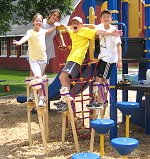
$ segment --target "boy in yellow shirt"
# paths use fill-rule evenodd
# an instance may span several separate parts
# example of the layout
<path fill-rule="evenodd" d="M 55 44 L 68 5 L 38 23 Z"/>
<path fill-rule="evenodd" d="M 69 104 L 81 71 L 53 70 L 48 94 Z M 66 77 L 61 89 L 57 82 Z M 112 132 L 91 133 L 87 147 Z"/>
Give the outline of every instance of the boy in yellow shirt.
<path fill-rule="evenodd" d="M 71 78 L 75 78 L 78 73 L 79 73 L 80 67 L 83 62 L 85 58 L 86 53 L 89 45 L 89 40 L 91 39 L 96 35 L 116 35 L 122 34 L 122 31 L 118 31 L 116 30 L 109 32 L 108 31 L 91 29 L 87 27 L 83 27 L 83 22 L 81 18 L 77 16 L 71 19 L 71 27 L 63 25 L 65 29 L 69 34 L 72 41 L 72 48 L 70 53 L 67 59 L 67 61 L 61 73 L 59 78 L 62 86 L 60 90 L 60 93 L 68 91 L 70 91 L 70 80 Z M 62 112 L 67 110 L 67 105 L 65 102 L 61 101 L 60 102 L 53 104 L 57 106 L 57 110 Z"/>

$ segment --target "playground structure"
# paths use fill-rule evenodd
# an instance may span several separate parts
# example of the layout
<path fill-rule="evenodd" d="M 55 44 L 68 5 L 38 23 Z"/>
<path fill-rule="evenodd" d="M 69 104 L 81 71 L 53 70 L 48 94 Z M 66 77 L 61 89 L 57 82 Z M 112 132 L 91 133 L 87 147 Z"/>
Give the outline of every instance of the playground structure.
<path fill-rule="evenodd" d="M 146 72 L 149 67 L 149 46 L 150 48 L 149 41 L 149 5 L 149 1 L 136 0 L 124 1 L 111 0 L 107 1 L 103 0 L 85 0 L 80 2 L 79 6 L 82 7 L 82 10 L 85 17 L 81 16 L 84 19 L 85 23 L 95 23 L 96 19 L 95 13 L 99 14 L 100 10 L 96 12 L 96 8 L 104 10 L 102 9 L 108 8 L 112 13 L 113 19 L 113 23 L 118 23 L 121 28 L 123 29 L 124 35 L 122 39 L 123 41 L 123 69 L 122 74 L 128 74 L 128 63 L 139 63 L 138 80 L 146 79 Z M 59 90 L 61 86 L 59 79 L 59 73 L 56 78 L 50 86 L 49 85 L 49 92 L 48 97 L 49 101 L 60 98 Z M 140 108 L 132 117 L 132 122 L 140 126 L 145 126 L 144 120 L 145 116 L 144 109 Z M 115 120 L 117 124 L 117 117 L 116 119 L 117 114 L 116 107 L 114 106 L 117 100 L 117 93 L 115 89 L 110 89 L 110 93 L 114 95 L 113 100 L 110 104 L 110 118 Z M 110 78 L 110 83 L 113 87 L 117 82 L 117 71 L 115 67 Z M 95 39 L 90 41 L 90 45 L 89 49 L 90 59 L 94 60 L 94 49 Z M 84 71 L 84 77 L 90 76 L 86 74 L 88 66 L 83 66 L 79 75 L 79 80 L 83 80 L 82 75 Z M 140 91 L 137 91 L 137 97 L 136 101 L 141 104 L 141 100 L 144 93 Z M 112 138 L 117 136 L 117 125 L 115 125 L 113 132 L 115 132 L 111 135 L 111 139 Z M 123 100 L 128 100 L 128 92 L 123 90 Z M 75 88 L 74 94 L 78 94 L 80 91 L 79 85 L 75 85 L 74 90 Z M 91 76 L 94 76 L 94 66 L 90 64 Z M 86 83 L 82 88 L 83 90 L 87 87 L 88 83 Z M 78 13 L 74 12 L 73 16 Z M 50 90 L 54 90 L 52 93 Z M 124 27 L 124 23 L 125 25 L 127 27 Z M 146 113 L 150 114 L 150 112 Z"/>
<path fill-rule="evenodd" d="M 149 49 L 150 46 L 149 41 L 150 40 L 149 35 L 150 34 L 149 29 L 150 29 L 149 24 L 150 16 L 149 14 L 150 0 L 145 1 L 139 0 L 125 0 L 121 2 L 120 0 L 109 0 L 108 2 L 104 0 L 82 0 L 81 3 L 85 18 L 85 23 L 95 23 L 96 16 L 95 15 L 96 6 L 101 6 L 101 9 L 108 8 L 112 12 L 113 20 L 114 25 L 119 24 L 118 27 L 123 29 L 124 33 L 123 40 L 124 44 L 123 49 L 123 74 L 128 74 L 128 63 L 139 63 L 139 68 L 138 75 L 141 80 L 146 78 L 146 72 L 149 67 L 150 69 L 149 58 L 150 54 Z M 87 117 L 84 117 L 84 110 L 83 105 L 84 101 L 83 97 L 85 96 L 89 97 L 85 100 L 89 100 L 91 101 L 93 97 L 91 93 L 94 80 L 95 66 L 96 62 L 94 54 L 95 44 L 95 39 L 90 41 L 89 54 L 88 58 L 85 61 L 81 68 L 81 70 L 76 78 L 72 80 L 71 96 L 75 99 L 77 96 L 81 96 L 81 100 L 75 100 L 74 105 L 74 110 L 75 112 L 74 117 L 76 117 L 75 104 L 79 102 L 82 109 L 80 113 L 82 114 L 82 120 L 84 126 L 84 119 Z M 114 88 L 117 82 L 117 70 L 114 66 L 110 79 L 110 83 L 111 87 L 110 91 L 113 100 L 110 100 L 110 117 L 115 123 L 111 130 L 110 137 L 111 135 L 111 139 L 117 137 L 117 110 L 116 106 L 117 100 L 117 92 Z M 59 79 L 59 73 L 54 81 L 48 87 L 48 104 L 52 100 L 59 99 L 60 95 L 59 88 L 60 90 L 61 86 Z M 138 112 L 132 115 L 132 122 L 136 124 L 141 126 L 141 121 L 144 128 L 144 124 L 143 118 L 145 118 L 144 108 L 139 108 Z M 137 91 L 137 97 L 136 101 L 141 104 L 141 100 L 144 93 L 141 91 Z M 128 101 L 128 91 L 123 91 L 123 101 Z M 89 94 L 84 95 L 83 90 L 89 86 Z M 63 134 L 62 142 L 64 143 L 64 132 L 65 127 L 64 125 L 62 130 Z M 78 146 L 78 142 L 75 150 L 79 151 Z M 64 122 L 66 118 L 66 114 L 62 114 L 64 115 Z M 150 114 L 150 109 L 146 113 Z M 148 116 L 148 123 L 150 123 L 150 120 Z M 147 133 L 150 134 L 149 128 Z M 136 121 L 135 117 L 136 118 L 140 121 Z M 144 14 L 146 18 L 144 20 Z M 145 25 L 145 28 L 141 27 Z M 143 34 L 145 30 L 145 35 Z M 74 131 L 74 128 L 71 129 Z"/>

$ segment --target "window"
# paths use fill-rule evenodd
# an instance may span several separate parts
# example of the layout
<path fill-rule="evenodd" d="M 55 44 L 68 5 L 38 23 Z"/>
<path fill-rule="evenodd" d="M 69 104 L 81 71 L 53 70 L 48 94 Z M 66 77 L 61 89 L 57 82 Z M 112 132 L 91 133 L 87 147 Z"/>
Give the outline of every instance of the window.
<path fill-rule="evenodd" d="M 15 45 L 11 44 L 10 45 L 10 56 L 13 57 L 17 57 L 17 50 Z"/>
<path fill-rule="evenodd" d="M 0 42 L 1 49 L 1 53 L 0 56 L 6 57 L 7 55 L 7 42 L 3 37 Z"/>
<path fill-rule="evenodd" d="M 17 57 L 17 46 L 16 46 L 12 43 L 14 39 L 15 40 L 16 40 L 14 36 L 13 38 L 10 38 L 10 57 Z"/>
<path fill-rule="evenodd" d="M 27 54 L 28 50 L 28 43 L 27 42 L 21 45 L 21 56 L 23 57 L 27 57 L 28 52 Z"/>

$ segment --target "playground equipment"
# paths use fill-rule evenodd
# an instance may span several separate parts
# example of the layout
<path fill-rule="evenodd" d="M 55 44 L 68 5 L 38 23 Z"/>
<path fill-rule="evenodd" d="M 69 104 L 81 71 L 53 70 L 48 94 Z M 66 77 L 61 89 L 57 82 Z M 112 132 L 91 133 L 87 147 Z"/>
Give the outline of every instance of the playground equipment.
<path fill-rule="evenodd" d="M 122 159 L 127 159 L 127 155 L 128 155 L 133 152 L 135 148 L 139 145 L 139 143 L 136 139 L 130 138 L 115 138 L 111 140 L 111 144 L 117 152 L 121 155 L 122 155 Z"/>
<path fill-rule="evenodd" d="M 88 152 L 83 152 L 85 153 L 79 153 L 72 155 L 72 159 L 100 159 L 100 156 L 96 154 Z"/>
<path fill-rule="evenodd" d="M 49 135 L 48 117 L 48 81 L 47 77 L 43 77 L 43 79 L 35 79 L 32 77 L 27 77 L 26 80 L 27 98 L 27 108 L 28 126 L 28 133 L 29 145 L 33 144 L 32 143 L 31 130 L 31 111 L 34 109 L 38 110 L 37 111 L 38 118 L 39 122 L 39 125 L 43 142 L 45 153 L 47 153 L 47 142 Z M 38 104 L 38 96 L 37 92 L 39 88 L 40 89 L 42 88 L 43 93 L 46 99 L 46 106 L 42 107 L 39 107 Z M 28 99 L 30 94 L 32 90 L 33 91 L 35 100 L 34 102 L 30 102 Z"/>
<path fill-rule="evenodd" d="M 150 1 L 148 0 L 143 1 L 141 0 L 120 1 L 114 0 L 109 0 L 107 4 L 108 9 L 112 12 L 113 19 L 115 24 L 119 22 L 120 22 L 124 23 L 127 27 L 127 35 L 128 45 L 123 45 L 123 48 L 127 47 L 123 53 L 123 69 L 122 73 L 124 74 L 128 74 L 128 64 L 131 63 L 139 63 L 139 65 L 138 76 L 139 80 L 145 79 L 147 69 L 150 68 L 149 57 L 150 59 L 150 54 L 149 50 L 150 44 L 149 37 L 150 33 L 149 26 L 149 21 L 150 17 L 149 12 L 150 6 L 149 8 Z M 147 108 L 144 110 L 141 106 L 136 113 L 132 115 L 131 120 L 132 123 L 135 123 L 140 126 L 142 125 L 146 129 L 145 133 L 150 134 L 150 129 L 147 128 L 150 124 L 149 116 L 150 112 Z M 110 118 L 114 120 L 116 125 L 112 128 L 111 133 L 111 138 L 117 137 L 117 110 L 115 106 L 117 102 L 117 94 L 116 87 L 111 87 L 110 92 L 112 94 L 113 102 L 111 99 L 110 104 Z M 110 79 L 110 85 L 115 86 L 117 82 L 117 71 L 115 67 L 114 66 Z M 144 96 L 144 91 L 140 90 L 141 91 L 137 90 L 137 93 L 136 102 L 141 103 L 142 99 L 143 94 Z M 122 88 L 123 90 L 123 101 L 128 101 L 128 93 L 127 89 Z M 149 104 L 149 99 L 148 95 L 146 95 L 147 100 L 146 100 Z M 98 1 L 97 3 L 102 3 L 102 1 Z M 126 38 L 123 38 L 123 43 Z M 146 110 L 146 114 L 144 111 Z M 120 13 L 122 14 L 117 14 Z M 144 15 L 145 12 L 145 17 Z M 114 88 L 116 89 L 111 89 Z"/>
<path fill-rule="evenodd" d="M 134 150 L 139 144 L 138 140 L 137 140 L 133 138 L 129 138 L 129 119 L 130 115 L 134 114 L 136 110 L 138 110 L 140 106 L 140 104 L 136 102 L 117 102 L 117 104 L 116 104 L 118 109 L 122 112 L 122 114 L 126 116 L 126 138 L 121 137 L 112 139 L 111 142 L 111 144 L 117 152 L 121 155 L 122 155 L 122 159 L 127 159 L 127 154 L 128 156 L 131 152 L 135 151 Z"/>
<path fill-rule="evenodd" d="M 104 155 L 104 136 L 114 125 L 115 124 L 113 120 L 109 119 L 94 119 L 96 120 L 91 120 L 90 123 L 90 125 L 93 130 L 91 132 L 91 137 L 90 148 L 90 152 L 93 152 L 94 140 L 95 131 L 100 134 L 100 156 L 103 157 Z"/>
<path fill-rule="evenodd" d="M 130 115 L 134 114 L 136 110 L 138 110 L 140 106 L 140 104 L 136 102 L 117 102 L 117 107 L 122 113 L 122 114 L 126 116 L 126 137 L 129 137 L 129 121 Z"/>
<path fill-rule="evenodd" d="M 145 0 L 145 2 L 141 0 L 130 0 L 130 5 L 128 0 L 123 1 L 117 0 L 109 0 L 106 6 L 112 13 L 113 18 L 113 22 L 119 24 L 118 21 L 123 23 L 127 26 L 127 30 L 125 29 L 124 33 L 127 31 L 127 37 L 123 38 L 123 42 L 128 39 L 129 45 L 124 45 L 123 47 L 125 51 L 123 51 L 123 74 L 128 74 L 128 63 L 134 62 L 139 63 L 139 70 L 138 72 L 139 80 L 145 79 L 147 69 L 150 68 L 150 62 L 149 64 L 150 54 L 150 38 L 149 40 L 150 32 L 150 26 L 149 28 L 150 20 L 150 0 Z M 116 105 L 117 101 L 117 93 L 116 89 L 114 89 L 117 82 L 117 72 L 116 67 L 114 67 L 110 79 L 110 85 L 114 86 L 110 88 L 110 93 L 112 96 L 113 100 L 110 101 L 110 119 L 114 120 L 114 124 L 110 132 L 110 138 L 117 138 L 117 109 Z M 72 83 L 73 87 L 72 86 L 71 93 L 75 96 L 82 92 L 89 84 L 91 87 L 88 89 L 92 90 L 92 85 L 91 78 L 85 80 L 88 76 L 86 71 L 90 68 L 91 75 L 90 77 L 94 76 L 94 71 L 95 65 L 88 61 L 90 65 L 89 68 L 87 64 L 83 67 L 81 72 L 86 76 L 84 77 L 80 74 L 77 78 L 78 80 L 73 79 Z M 104 3 L 106 4 L 106 0 L 83 0 L 82 7 L 85 17 L 85 22 L 87 23 L 91 22 L 95 24 L 95 17 L 94 13 L 96 6 L 101 5 L 104 7 Z M 146 119 L 142 124 L 145 128 L 145 121 L 147 124 L 147 130 L 147 134 L 150 134 L 150 128 L 148 128 L 150 124 L 150 109 L 147 109 L 146 114 L 144 110 L 140 107 L 137 112 L 139 113 L 132 114 L 132 119 L 133 124 L 137 119 L 137 126 L 142 118 Z M 59 73 L 54 81 L 48 88 L 49 93 L 48 94 L 48 101 L 54 100 L 59 98 L 60 96 L 59 90 L 61 86 L 59 79 Z M 93 52 L 94 54 L 94 45 L 93 40 L 90 44 L 90 58 L 94 59 Z M 143 95 L 143 91 L 137 91 L 137 97 L 136 102 L 141 103 L 141 99 Z M 123 90 L 123 101 L 128 101 L 128 92 Z M 149 104 L 149 95 L 147 92 L 146 100 L 146 104 Z M 90 22 L 89 17 L 93 17 Z M 81 97 L 83 97 L 83 93 L 81 93 Z M 83 106 L 83 100 L 79 102 L 81 102 Z M 124 144 L 128 142 L 128 138 Z M 144 29 L 141 27 L 145 25 Z M 145 17 L 144 15 L 144 9 L 145 11 Z M 123 14 L 117 14 L 121 12 Z M 90 14 L 88 13 L 90 9 Z M 146 21 L 144 25 L 144 20 Z M 122 25 L 118 27 L 123 27 Z M 73 115 L 76 117 L 76 114 Z M 145 35 L 144 33 L 145 30 Z M 64 130 L 64 125 L 63 128 Z"/>

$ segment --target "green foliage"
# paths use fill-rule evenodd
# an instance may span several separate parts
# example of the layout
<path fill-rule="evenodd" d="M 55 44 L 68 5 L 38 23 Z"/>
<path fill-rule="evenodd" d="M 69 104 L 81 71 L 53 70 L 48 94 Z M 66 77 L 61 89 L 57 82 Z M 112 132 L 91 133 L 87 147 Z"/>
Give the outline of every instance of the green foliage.
<path fill-rule="evenodd" d="M 36 0 L 38 1 L 32 0 L 18 0 L 14 1 L 10 0 L 1 0 L 0 3 L 0 35 L 2 35 L 8 31 L 12 30 L 11 29 L 10 25 L 13 23 L 14 24 L 26 24 L 32 21 L 33 16 L 38 12 L 42 14 L 45 18 L 48 15 L 49 11 L 55 8 L 60 9 L 61 13 L 63 13 L 63 15 L 68 14 L 66 15 L 70 14 L 73 9 L 71 3 L 72 5 L 73 0 Z"/>
<path fill-rule="evenodd" d="M 26 24 L 31 21 L 34 15 L 38 12 L 42 14 L 45 18 L 48 15 L 49 11 L 55 8 L 59 9 L 62 12 L 60 13 L 69 14 L 72 9 L 71 5 L 73 0 L 43 0 L 36 0 L 38 1 L 32 0 L 18 0 L 18 2 L 16 4 L 16 13 L 18 18 L 15 18 L 14 21 L 15 23 L 22 24 Z"/>
<path fill-rule="evenodd" d="M 0 33 L 1 35 L 5 33 L 7 33 L 5 32 L 11 30 L 10 25 L 10 21 L 12 20 L 13 16 L 12 17 L 13 10 L 13 8 L 14 10 L 13 5 L 11 0 L 4 0 L 0 1 Z"/>

